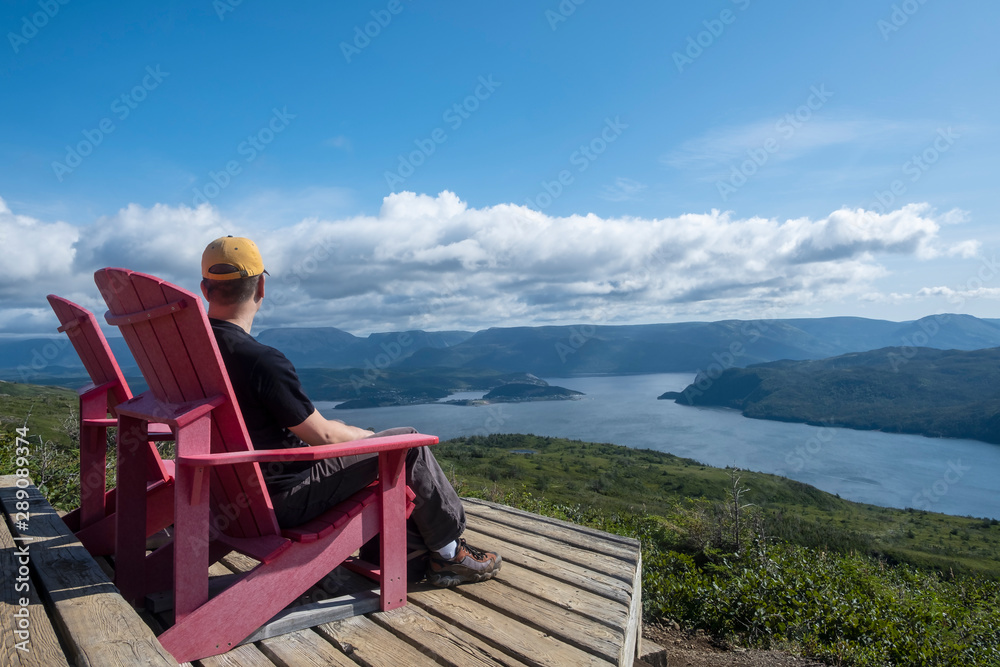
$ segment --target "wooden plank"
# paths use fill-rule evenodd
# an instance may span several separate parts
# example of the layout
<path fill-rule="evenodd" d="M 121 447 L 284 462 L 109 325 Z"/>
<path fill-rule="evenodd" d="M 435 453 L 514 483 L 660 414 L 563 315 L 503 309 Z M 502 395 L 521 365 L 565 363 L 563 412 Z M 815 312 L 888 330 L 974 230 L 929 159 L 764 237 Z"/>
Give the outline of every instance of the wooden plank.
<path fill-rule="evenodd" d="M 529 513 L 518 509 L 481 501 L 467 501 L 463 502 L 468 518 L 482 519 L 514 527 L 596 552 L 611 556 L 630 563 L 635 563 L 640 547 L 639 542 L 634 539 L 615 535 L 566 521 Z"/>
<path fill-rule="evenodd" d="M 560 553 L 552 551 L 543 544 L 540 549 L 532 549 L 496 536 L 481 534 L 471 529 L 467 529 L 464 536 L 475 546 L 495 551 L 501 555 L 505 564 L 511 562 L 557 580 L 562 581 L 622 604 L 627 605 L 631 602 L 631 586 L 616 578 L 609 577 L 601 571 L 576 565 L 562 559 Z M 506 576 L 502 568 L 497 576 L 502 579 Z"/>
<path fill-rule="evenodd" d="M 419 667 L 439 664 L 434 657 L 428 656 L 365 617 L 355 617 L 318 626 L 315 631 L 353 659 L 368 667 L 398 667 L 403 664 L 409 667 Z"/>
<path fill-rule="evenodd" d="M 477 498 L 461 498 L 466 509 L 474 511 L 479 507 L 493 508 L 507 513 L 520 515 L 540 523 L 549 523 L 553 525 L 568 526 L 580 532 L 592 535 L 597 538 L 616 542 L 628 546 L 640 547 L 640 543 L 637 539 L 624 536 L 564 520 L 537 514 L 513 507 Z"/>
<path fill-rule="evenodd" d="M 370 615 L 371 620 L 398 636 L 403 637 L 412 644 L 422 645 L 438 657 L 440 663 L 454 667 L 473 667 L 480 665 L 499 667 L 526 667 L 524 663 L 492 647 L 473 635 L 433 617 L 414 605 L 408 606 L 387 612 L 382 612 Z"/>
<path fill-rule="evenodd" d="M 200 659 L 197 663 L 201 667 L 274 667 L 274 662 L 255 645 L 242 645 L 224 654 Z"/>
<path fill-rule="evenodd" d="M 490 645 L 533 667 L 562 667 L 566 665 L 577 667 L 585 665 L 605 666 L 613 663 L 569 645 L 535 628 L 525 625 L 503 613 L 482 606 L 453 590 L 430 589 L 410 592 L 409 599 L 425 611 L 479 637 Z"/>
<path fill-rule="evenodd" d="M 599 656 L 610 662 L 618 663 L 620 650 L 624 640 L 622 629 L 614 630 L 591 619 L 575 614 L 545 600 L 511 588 L 497 579 L 470 586 L 462 586 L 455 589 L 469 599 L 503 613 L 588 653 Z"/>
<path fill-rule="evenodd" d="M 36 582 L 19 575 L 20 560 L 31 558 L 31 542 L 14 541 L 5 519 L 0 518 L 0 590 L 0 664 L 12 667 L 42 667 L 68 665 L 57 635 L 36 590 Z M 22 601 L 28 602 L 25 606 L 20 605 Z"/>
<path fill-rule="evenodd" d="M 259 561 L 236 551 L 232 551 L 219 561 L 233 572 L 249 572 L 259 565 Z"/>
<path fill-rule="evenodd" d="M 634 661 L 642 652 L 642 564 L 641 555 L 637 564 L 634 576 L 632 601 L 629 610 L 628 624 L 625 631 L 625 639 L 618 662 L 621 667 L 631 667 Z"/>
<path fill-rule="evenodd" d="M 603 574 L 603 578 L 609 581 L 616 580 L 630 587 L 633 579 L 634 562 L 627 563 L 615 558 L 591 551 L 585 547 L 577 547 L 513 527 L 489 521 L 479 521 L 469 524 L 468 528 L 479 534 L 494 536 L 515 544 L 540 552 L 550 553 L 558 557 L 559 561 L 574 564 Z"/>
<path fill-rule="evenodd" d="M 550 602 L 564 609 L 589 618 L 616 630 L 623 630 L 628 623 L 629 605 L 609 599 L 584 589 L 522 567 L 505 559 L 498 579 L 506 585 Z"/>
<path fill-rule="evenodd" d="M 279 667 L 305 667 L 309 666 L 322 667 L 328 665 L 343 667 L 357 667 L 355 662 L 315 632 L 307 630 L 297 632 L 266 640 L 260 641 L 260 651 Z"/>
<path fill-rule="evenodd" d="M 632 578 L 632 595 L 628 607 L 622 607 L 624 614 L 615 618 L 615 625 L 622 629 L 624 638 L 617 661 L 621 665 L 630 665 L 641 648 L 641 552 L 637 540 L 614 535 L 551 518 L 534 515 L 517 509 L 483 501 L 466 499 L 465 506 L 470 525 L 484 532 L 495 531 L 495 524 L 509 525 L 541 536 L 554 538 L 584 548 L 621 558 L 630 566 Z M 506 559 L 507 570 L 501 580 L 514 587 L 531 592 L 551 602 L 558 601 L 558 590 L 550 590 L 544 593 L 533 586 L 527 586 L 523 583 L 532 576 L 525 569 L 513 575 L 510 571 L 510 559 Z M 540 580 L 531 584 L 554 584 L 551 578 L 537 575 Z"/>
<path fill-rule="evenodd" d="M 151 665 L 177 665 L 176 661 L 158 642 L 151 631 L 120 595 L 85 549 L 76 539 L 45 499 L 32 487 L 28 487 L 30 511 L 29 529 L 23 532 L 15 526 L 12 534 L 16 537 L 31 537 L 31 568 L 44 592 L 43 597 L 53 610 L 53 618 L 67 647 L 69 661 L 77 665 L 111 666 L 144 664 Z M 14 476 L 0 477 L 0 499 L 6 512 L 14 514 Z"/>

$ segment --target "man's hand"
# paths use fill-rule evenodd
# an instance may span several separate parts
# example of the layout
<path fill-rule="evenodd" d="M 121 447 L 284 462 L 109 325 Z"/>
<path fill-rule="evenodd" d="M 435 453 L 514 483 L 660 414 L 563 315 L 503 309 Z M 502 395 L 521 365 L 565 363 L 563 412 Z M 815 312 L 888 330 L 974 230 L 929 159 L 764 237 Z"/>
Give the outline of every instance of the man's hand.
<path fill-rule="evenodd" d="M 315 445 L 333 444 L 362 439 L 373 434 L 373 432 L 344 424 L 343 422 L 325 419 L 316 409 L 306 420 L 299 424 L 289 428 L 292 433 L 309 445 Z"/>

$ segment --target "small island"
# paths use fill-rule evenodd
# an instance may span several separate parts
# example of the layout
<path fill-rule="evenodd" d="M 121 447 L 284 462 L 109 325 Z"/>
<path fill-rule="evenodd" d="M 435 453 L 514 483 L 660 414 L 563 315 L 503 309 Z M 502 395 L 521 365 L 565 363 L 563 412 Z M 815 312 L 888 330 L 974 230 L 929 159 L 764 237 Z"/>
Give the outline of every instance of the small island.
<path fill-rule="evenodd" d="M 486 405 L 496 403 L 502 403 L 555 400 L 574 400 L 584 396 L 582 392 L 568 389 L 563 387 L 530 383 L 511 383 L 502 385 L 491 390 L 480 399 L 468 399 L 445 401 L 447 404 L 468 406 L 473 405 Z"/>
<path fill-rule="evenodd" d="M 402 406 L 442 402 L 454 405 L 477 405 L 548 400 L 571 400 L 583 396 L 581 392 L 551 385 L 531 373 L 501 373 L 493 371 L 480 371 L 472 372 L 450 369 L 439 369 L 432 371 L 384 371 L 371 378 L 361 378 L 356 372 L 319 369 L 307 369 L 302 373 L 304 386 L 315 391 L 321 400 L 345 399 L 333 408 L 340 410 Z M 478 390 L 488 392 L 480 399 L 441 401 L 457 391 L 473 391 Z"/>

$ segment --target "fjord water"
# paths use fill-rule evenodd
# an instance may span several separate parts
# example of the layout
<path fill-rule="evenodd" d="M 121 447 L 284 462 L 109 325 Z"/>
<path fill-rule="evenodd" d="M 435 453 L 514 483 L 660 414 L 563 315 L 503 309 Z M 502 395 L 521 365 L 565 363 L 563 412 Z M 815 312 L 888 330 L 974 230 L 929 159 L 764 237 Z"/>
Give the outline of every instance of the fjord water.
<path fill-rule="evenodd" d="M 691 407 L 656 398 L 665 391 L 681 391 L 694 379 L 691 373 L 546 379 L 551 384 L 585 392 L 580 400 L 465 406 L 435 404 L 356 410 L 332 410 L 334 403 L 316 403 L 325 415 L 360 426 L 380 429 L 404 425 L 447 439 L 492 433 L 528 433 L 664 451 L 717 467 L 731 466 L 786 476 L 850 500 L 898 508 L 910 507 L 955 515 L 1000 518 L 1000 445 L 967 440 L 933 438 L 749 419 L 730 409 Z M 469 394 L 453 398 L 475 398 L 482 394 Z"/>

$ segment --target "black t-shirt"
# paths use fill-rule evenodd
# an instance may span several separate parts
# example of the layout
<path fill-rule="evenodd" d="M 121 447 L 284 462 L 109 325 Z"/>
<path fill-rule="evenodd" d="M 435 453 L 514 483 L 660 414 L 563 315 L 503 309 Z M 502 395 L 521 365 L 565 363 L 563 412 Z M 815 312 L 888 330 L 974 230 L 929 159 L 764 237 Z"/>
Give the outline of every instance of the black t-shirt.
<path fill-rule="evenodd" d="M 304 392 L 293 365 L 280 351 L 258 342 L 238 325 L 215 319 L 209 319 L 252 443 L 256 449 L 272 449 L 306 446 L 287 428 L 299 424 L 312 414 L 315 408 Z M 310 462 L 287 462 L 279 465 L 263 465 L 262 470 L 269 487 L 288 479 L 288 475 L 299 473 L 310 466 Z"/>

